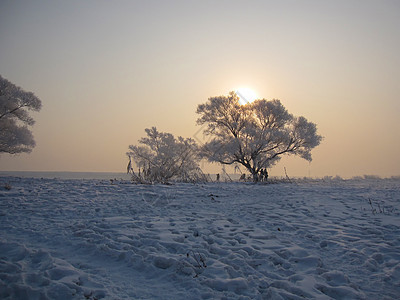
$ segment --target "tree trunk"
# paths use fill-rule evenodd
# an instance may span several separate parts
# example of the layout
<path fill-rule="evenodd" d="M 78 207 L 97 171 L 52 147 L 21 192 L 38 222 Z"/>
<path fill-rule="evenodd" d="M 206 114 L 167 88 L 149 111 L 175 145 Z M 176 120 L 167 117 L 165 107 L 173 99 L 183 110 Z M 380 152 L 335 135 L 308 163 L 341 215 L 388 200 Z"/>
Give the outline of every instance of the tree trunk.
<path fill-rule="evenodd" d="M 248 168 L 248 169 L 252 175 L 253 177 L 253 182 L 258 182 L 258 173 L 255 168 L 256 167 L 251 167 L 253 168 Z"/>
<path fill-rule="evenodd" d="M 253 180 L 254 182 L 258 182 L 258 174 L 257 173 L 253 173 Z"/>

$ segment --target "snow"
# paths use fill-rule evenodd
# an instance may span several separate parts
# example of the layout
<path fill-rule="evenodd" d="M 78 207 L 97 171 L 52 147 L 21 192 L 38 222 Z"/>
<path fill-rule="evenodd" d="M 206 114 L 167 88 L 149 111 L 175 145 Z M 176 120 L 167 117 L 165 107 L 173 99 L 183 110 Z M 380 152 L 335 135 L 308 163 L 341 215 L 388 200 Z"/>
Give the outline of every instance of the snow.
<path fill-rule="evenodd" d="M 34 178 L 0 177 L 0 299 L 305 299 L 397 299 L 400 294 L 400 180 L 396 179 L 313 180 L 278 184 L 224 183 L 158 185 L 136 185 L 121 181 L 44 179 Z M 10 190 L 4 189 L 5 182 L 12 186 Z"/>

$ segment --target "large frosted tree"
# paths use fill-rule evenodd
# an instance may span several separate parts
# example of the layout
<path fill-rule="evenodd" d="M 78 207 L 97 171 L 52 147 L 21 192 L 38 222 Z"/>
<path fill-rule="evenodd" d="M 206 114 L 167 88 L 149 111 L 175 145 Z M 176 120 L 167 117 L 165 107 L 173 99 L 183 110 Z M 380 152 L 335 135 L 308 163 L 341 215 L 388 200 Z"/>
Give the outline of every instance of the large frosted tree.
<path fill-rule="evenodd" d="M 35 121 L 29 114 L 29 111 L 39 111 L 41 108 L 41 100 L 31 92 L 27 92 L 0 76 L 0 153 L 4 153 L 15 154 L 25 152 L 30 153 L 35 145 L 34 139 L 29 127 L 33 125 Z"/>
<path fill-rule="evenodd" d="M 311 150 L 320 144 L 322 137 L 317 134 L 317 128 L 315 124 L 308 121 L 303 117 L 295 117 L 286 110 L 279 100 L 259 100 L 243 105 L 239 104 L 239 98 L 235 92 L 230 92 L 228 96 L 210 97 L 206 103 L 198 105 L 197 112 L 200 116 L 197 121 L 198 125 L 206 125 L 204 133 L 212 138 L 202 146 L 202 154 L 211 162 L 216 162 L 227 165 L 239 164 L 245 167 L 256 179 L 261 169 L 272 167 L 284 154 L 297 155 L 311 162 Z"/>

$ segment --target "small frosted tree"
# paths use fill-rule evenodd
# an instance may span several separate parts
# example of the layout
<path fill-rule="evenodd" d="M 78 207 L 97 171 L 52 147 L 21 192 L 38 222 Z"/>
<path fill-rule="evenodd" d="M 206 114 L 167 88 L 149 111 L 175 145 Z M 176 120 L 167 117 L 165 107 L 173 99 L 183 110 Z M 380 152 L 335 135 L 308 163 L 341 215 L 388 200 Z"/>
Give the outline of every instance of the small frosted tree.
<path fill-rule="evenodd" d="M 4 153 L 15 154 L 24 152 L 28 153 L 31 152 L 35 145 L 35 142 L 32 134 L 28 126 L 32 126 L 35 121 L 29 114 L 28 110 L 35 111 L 39 111 L 41 108 L 41 100 L 32 93 L 23 90 L 2 77 L 0 75 L 0 153 Z"/>
<path fill-rule="evenodd" d="M 279 100 L 268 101 L 264 99 L 243 105 L 239 105 L 239 98 L 234 92 L 230 92 L 228 96 L 210 97 L 207 102 L 198 106 L 197 112 L 200 116 L 196 122 L 200 125 L 207 124 L 204 133 L 212 137 L 210 141 L 203 145 L 202 154 L 211 162 L 216 162 L 226 165 L 238 164 L 243 166 L 252 174 L 255 182 L 261 169 L 271 167 L 285 154 L 297 155 L 311 162 L 311 150 L 320 144 L 322 137 L 318 135 L 316 125 L 308 121 L 303 117 L 295 117 L 286 110 Z"/>
<path fill-rule="evenodd" d="M 175 180 L 188 182 L 204 180 L 204 176 L 199 167 L 198 162 L 199 158 L 198 153 L 198 148 L 194 140 L 180 137 L 176 138 L 170 133 L 159 132 L 154 126 L 150 129 L 145 129 L 147 136 L 139 140 L 140 146 L 130 145 L 127 154 L 129 158 L 128 172 L 132 173 L 133 179 L 137 181 L 154 182 L 166 183 L 171 180 Z M 132 158 L 138 167 L 138 171 L 134 172 L 131 162 Z"/>

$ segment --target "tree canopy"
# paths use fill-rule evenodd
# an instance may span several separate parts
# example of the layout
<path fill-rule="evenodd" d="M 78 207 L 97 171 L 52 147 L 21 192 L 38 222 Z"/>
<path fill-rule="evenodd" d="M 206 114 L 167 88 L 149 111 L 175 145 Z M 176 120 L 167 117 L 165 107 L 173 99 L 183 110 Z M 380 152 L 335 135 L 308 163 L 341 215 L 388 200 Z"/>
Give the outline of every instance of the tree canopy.
<path fill-rule="evenodd" d="M 41 100 L 31 92 L 27 92 L 0 76 L 0 153 L 4 153 L 15 154 L 24 152 L 29 153 L 35 146 L 35 142 L 32 133 L 28 127 L 31 126 L 35 123 L 34 119 L 29 115 L 29 111 L 39 111 L 41 108 Z"/>
<path fill-rule="evenodd" d="M 228 96 L 210 97 L 206 103 L 198 105 L 197 112 L 200 116 L 197 120 L 198 125 L 205 125 L 204 133 L 212 138 L 202 146 L 202 155 L 210 161 L 228 165 L 237 164 L 243 165 L 253 176 L 258 174 L 262 168 L 268 168 L 275 164 L 284 154 L 297 155 L 311 162 L 311 150 L 320 144 L 322 137 L 318 135 L 316 125 L 303 117 L 296 117 L 289 113 L 279 100 L 270 100 L 262 99 L 243 105 L 239 105 L 239 98 L 235 92 L 230 92 Z"/>
<path fill-rule="evenodd" d="M 138 181 L 157 182 L 161 182 L 165 183 L 172 179 L 176 179 L 180 181 L 198 181 L 203 175 L 198 164 L 198 147 L 193 139 L 180 137 L 176 138 L 170 133 L 159 132 L 155 127 L 145 129 L 147 136 L 139 140 L 140 146 L 130 145 L 127 154 L 129 158 L 128 172 L 131 172 L 134 180 Z M 131 159 L 133 159 L 139 169 L 135 174 L 131 164 Z"/>

